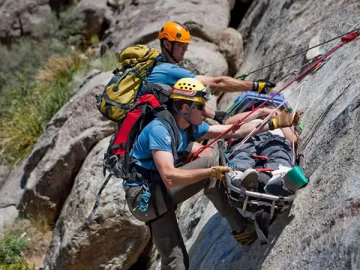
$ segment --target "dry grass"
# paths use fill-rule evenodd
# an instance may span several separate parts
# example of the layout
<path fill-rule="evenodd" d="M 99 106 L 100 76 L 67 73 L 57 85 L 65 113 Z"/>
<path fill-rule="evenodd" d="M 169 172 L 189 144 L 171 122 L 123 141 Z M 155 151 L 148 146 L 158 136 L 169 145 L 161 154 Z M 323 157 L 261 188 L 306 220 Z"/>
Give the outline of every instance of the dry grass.
<path fill-rule="evenodd" d="M 38 90 L 45 90 L 48 88 L 53 86 L 55 82 L 71 82 L 74 74 L 85 67 L 88 63 L 88 59 L 81 54 L 74 51 L 71 55 L 61 56 L 53 56 L 49 59 L 44 68 L 40 71 L 36 77 L 36 79 L 38 82 Z"/>
<path fill-rule="evenodd" d="M 96 68 L 105 71 L 114 69 L 118 65 L 115 55 L 107 54 L 100 58 L 92 59 L 79 52 L 74 51 L 69 55 L 57 55 L 49 58 L 43 69 L 42 68 L 36 77 L 36 81 L 31 83 L 25 81 L 23 87 L 25 94 L 1 97 L 0 104 L 6 104 L 10 99 L 12 102 L 11 106 L 8 106 L 7 110 L 3 111 L 0 120 L 0 162 L 10 163 L 15 166 L 29 154 L 37 141 L 42 134 L 45 126 L 48 122 L 65 103 L 69 100 L 73 93 L 74 86 L 76 82 L 84 78 L 90 69 Z"/>
<path fill-rule="evenodd" d="M 72 94 L 72 77 L 78 71 L 87 67 L 87 61 L 80 58 L 79 54 L 74 53 L 69 56 L 55 56 L 50 58 L 44 68 L 40 71 L 36 83 L 29 85 L 34 88 L 29 91 L 25 97 L 19 96 L 11 97 L 17 101 L 13 106 L 3 113 L 0 123 L 0 137 L 1 141 L 0 148 L 0 159 L 11 164 L 16 165 L 30 153 L 33 147 L 43 132 L 44 127 L 54 114 L 68 101 Z"/>

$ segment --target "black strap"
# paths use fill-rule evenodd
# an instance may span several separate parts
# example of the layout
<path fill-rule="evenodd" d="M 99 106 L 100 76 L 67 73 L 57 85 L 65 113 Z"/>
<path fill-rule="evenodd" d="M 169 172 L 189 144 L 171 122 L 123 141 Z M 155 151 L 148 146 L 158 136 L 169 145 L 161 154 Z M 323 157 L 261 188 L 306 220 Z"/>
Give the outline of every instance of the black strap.
<path fill-rule="evenodd" d="M 121 143 L 119 144 L 113 145 L 111 146 L 111 150 L 115 150 L 121 148 L 125 148 L 126 147 L 126 143 Z"/>
<path fill-rule="evenodd" d="M 160 216 L 159 215 L 159 213 L 156 200 L 156 185 L 157 185 L 156 181 L 153 176 L 153 171 L 151 171 L 150 174 L 150 188 L 151 198 L 155 214 L 156 217 Z"/>
<path fill-rule="evenodd" d="M 194 127 L 195 126 L 191 125 L 187 128 L 187 144 L 192 143 L 190 142 L 194 142 L 196 141 L 194 137 Z"/>
<path fill-rule="evenodd" d="M 96 196 L 96 198 L 94 206 L 89 216 L 88 217 L 88 223 L 91 224 L 92 222 L 93 217 L 99 205 L 100 201 L 100 197 L 102 192 L 113 175 L 113 174 L 110 173 L 102 185 Z"/>
<path fill-rule="evenodd" d="M 155 114 L 156 117 L 162 122 L 169 132 L 170 135 L 173 143 L 172 144 L 172 150 L 174 158 L 176 161 L 178 158 L 177 149 L 180 144 L 180 133 L 176 124 L 176 122 L 173 116 L 169 111 L 164 109 L 156 113 Z"/>
<path fill-rule="evenodd" d="M 164 183 L 161 178 L 160 174 L 156 171 L 148 170 L 142 167 L 135 164 L 134 168 L 136 169 L 138 176 L 139 174 L 142 179 L 150 179 L 149 184 L 150 186 L 151 198 L 154 209 L 154 210 L 156 217 L 159 217 L 158 206 L 157 208 L 156 197 L 156 186 L 159 185 L 161 190 L 164 201 L 166 206 L 169 211 L 174 211 L 176 210 L 176 206 L 173 200 L 170 192 L 166 187 Z"/>

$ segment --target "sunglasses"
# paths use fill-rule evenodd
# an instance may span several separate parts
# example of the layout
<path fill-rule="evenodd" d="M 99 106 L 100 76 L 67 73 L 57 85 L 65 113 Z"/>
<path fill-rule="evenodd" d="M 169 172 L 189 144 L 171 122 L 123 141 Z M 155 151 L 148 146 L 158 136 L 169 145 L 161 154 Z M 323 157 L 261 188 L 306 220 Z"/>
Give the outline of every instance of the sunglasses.
<path fill-rule="evenodd" d="M 205 109 L 205 104 L 198 104 L 194 106 L 199 110 L 202 111 Z"/>
<path fill-rule="evenodd" d="M 176 42 L 177 46 L 181 48 L 182 49 L 187 49 L 189 45 L 189 43 Z"/>

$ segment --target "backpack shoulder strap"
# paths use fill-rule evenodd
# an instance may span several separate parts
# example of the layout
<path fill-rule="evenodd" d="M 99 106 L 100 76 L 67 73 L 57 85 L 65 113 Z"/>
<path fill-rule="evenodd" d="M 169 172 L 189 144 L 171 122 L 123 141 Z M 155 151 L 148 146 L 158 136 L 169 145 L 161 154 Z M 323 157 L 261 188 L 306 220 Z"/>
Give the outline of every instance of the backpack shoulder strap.
<path fill-rule="evenodd" d="M 161 54 L 157 57 L 157 58 L 154 64 L 154 66 L 160 64 L 167 63 L 171 63 L 169 59 L 165 56 Z"/>
<path fill-rule="evenodd" d="M 191 125 L 187 128 L 187 143 L 190 144 L 188 143 L 193 142 L 195 141 L 194 136 L 194 127 L 195 126 Z"/>
<path fill-rule="evenodd" d="M 174 159 L 178 159 L 177 149 L 180 144 L 180 133 L 177 126 L 176 122 L 173 116 L 167 109 L 163 109 L 163 110 L 156 112 L 155 115 L 164 125 L 167 129 L 168 130 L 172 140 L 172 142 L 176 142 L 172 144 L 172 150 L 174 158 Z"/>

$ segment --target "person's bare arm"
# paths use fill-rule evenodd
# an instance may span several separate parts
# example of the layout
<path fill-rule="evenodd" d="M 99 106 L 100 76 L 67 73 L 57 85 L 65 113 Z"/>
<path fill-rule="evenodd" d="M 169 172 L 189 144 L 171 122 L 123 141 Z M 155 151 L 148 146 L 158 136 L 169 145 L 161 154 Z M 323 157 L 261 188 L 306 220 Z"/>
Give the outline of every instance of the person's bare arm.
<path fill-rule="evenodd" d="M 226 125 L 230 125 L 235 123 L 242 119 L 248 115 L 249 115 L 246 119 L 245 121 L 249 121 L 263 117 L 262 116 L 262 114 L 260 110 L 258 110 L 256 111 L 250 115 L 249 116 L 250 112 L 244 112 L 236 114 L 227 119 L 224 124 Z"/>
<path fill-rule="evenodd" d="M 266 122 L 261 125 L 261 123 L 245 123 L 239 126 L 235 127 L 231 125 L 214 125 L 210 126 L 208 131 L 203 137 L 203 139 L 210 139 L 214 138 L 218 136 L 227 130 L 231 128 L 234 129 L 223 137 L 225 138 L 243 138 L 251 132 L 254 131 L 253 135 L 262 133 L 272 129 L 280 128 L 289 127 L 293 125 L 293 121 L 294 119 L 292 114 L 285 110 L 280 112 L 277 116 Z"/>
<path fill-rule="evenodd" d="M 242 125 L 235 131 L 231 131 L 224 136 L 223 138 L 243 138 L 245 137 L 259 125 L 258 123 L 246 123 Z M 224 132 L 232 126 L 230 125 L 210 125 L 208 132 L 200 139 L 212 139 L 216 137 Z M 259 134 L 265 132 L 269 130 L 269 126 L 266 122 L 262 127 L 260 127 L 257 131 L 252 134 L 254 135 Z"/>
<path fill-rule="evenodd" d="M 256 119 L 262 119 L 266 117 L 271 113 L 272 113 L 272 117 L 278 116 L 277 115 L 281 112 L 278 110 L 274 110 L 274 108 L 270 107 L 263 107 L 265 108 L 260 108 L 246 118 L 245 122 L 250 121 Z M 250 112 L 242 112 L 244 113 L 239 113 L 234 115 L 226 120 L 225 123 L 226 124 L 231 124 L 235 123 L 240 120 L 247 116 Z"/>
<path fill-rule="evenodd" d="M 292 127 L 282 128 L 281 129 L 284 135 L 284 137 L 292 143 L 294 140 L 294 144 L 296 145 L 298 141 L 298 136 L 293 126 Z"/>
<path fill-rule="evenodd" d="M 248 81 L 240 80 L 227 76 L 222 76 L 214 77 L 202 75 L 198 75 L 194 78 L 202 82 L 204 85 L 209 86 L 214 90 L 224 92 L 235 92 L 248 91 L 252 91 L 253 87 L 253 83 L 252 81 Z"/>
<path fill-rule="evenodd" d="M 211 177 L 211 173 L 212 169 L 211 168 L 197 169 L 187 170 L 176 168 L 174 166 L 174 161 L 172 153 L 164 151 L 158 150 L 152 150 L 152 153 L 154 161 L 162 179 L 164 182 L 165 186 L 169 189 L 173 187 L 179 186 L 183 186 L 195 183 L 204 179 Z"/>
<path fill-rule="evenodd" d="M 205 107 L 205 109 L 203 113 L 203 116 L 209 118 L 214 119 L 215 113 L 215 111 L 208 107 Z"/>

